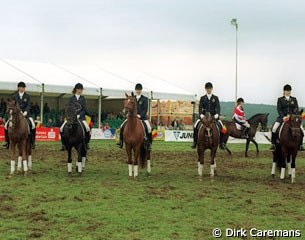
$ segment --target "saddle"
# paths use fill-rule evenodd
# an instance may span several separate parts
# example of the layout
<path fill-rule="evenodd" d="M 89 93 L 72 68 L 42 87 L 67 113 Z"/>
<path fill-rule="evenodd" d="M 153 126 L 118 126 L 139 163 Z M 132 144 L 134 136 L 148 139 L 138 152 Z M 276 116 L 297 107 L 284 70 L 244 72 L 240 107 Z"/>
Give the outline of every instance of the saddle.
<path fill-rule="evenodd" d="M 242 131 L 244 128 L 244 126 L 238 123 L 234 122 L 237 130 Z"/>

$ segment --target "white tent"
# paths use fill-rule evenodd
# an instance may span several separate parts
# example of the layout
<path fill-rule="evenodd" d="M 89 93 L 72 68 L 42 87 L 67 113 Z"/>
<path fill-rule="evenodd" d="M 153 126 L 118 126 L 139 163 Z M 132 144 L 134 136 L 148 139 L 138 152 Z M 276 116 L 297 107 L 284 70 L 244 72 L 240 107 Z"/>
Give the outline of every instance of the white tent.
<path fill-rule="evenodd" d="M 28 91 L 33 93 L 40 94 L 41 98 L 41 106 L 43 106 L 44 96 L 53 96 L 60 97 L 71 93 L 72 89 L 77 82 L 81 82 L 85 89 L 84 94 L 92 98 L 99 99 L 99 121 L 101 114 L 101 101 L 102 97 L 125 98 L 125 92 L 132 92 L 136 83 L 141 82 L 144 87 L 143 93 L 151 99 L 180 100 L 194 101 L 196 96 L 168 82 L 150 75 L 143 73 L 126 72 L 120 71 L 119 74 L 106 70 L 101 67 L 85 67 L 67 66 L 50 63 L 43 63 L 9 60 L 5 60 L 1 59 L 0 64 L 0 92 L 7 93 L 16 90 L 16 85 L 20 80 L 26 82 Z M 41 108 L 41 119 L 43 119 L 43 108 Z"/>

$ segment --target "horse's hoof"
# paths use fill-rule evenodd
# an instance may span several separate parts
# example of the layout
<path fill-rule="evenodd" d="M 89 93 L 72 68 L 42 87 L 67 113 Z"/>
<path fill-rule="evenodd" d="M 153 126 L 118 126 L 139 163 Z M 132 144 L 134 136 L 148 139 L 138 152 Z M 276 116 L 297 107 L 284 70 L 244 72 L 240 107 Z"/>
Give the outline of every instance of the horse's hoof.
<path fill-rule="evenodd" d="M 21 173 L 21 170 L 17 170 L 16 173 L 17 175 Z"/>
<path fill-rule="evenodd" d="M 201 183 L 203 180 L 202 176 L 199 176 L 198 179 Z"/>
<path fill-rule="evenodd" d="M 82 176 L 82 172 L 78 172 L 78 176 L 81 177 Z"/>
<path fill-rule="evenodd" d="M 274 174 L 271 175 L 273 179 L 275 176 L 275 174 Z"/>
<path fill-rule="evenodd" d="M 134 177 L 130 176 L 129 175 L 128 180 L 133 180 L 133 178 Z"/>
<path fill-rule="evenodd" d="M 71 177 L 72 176 L 72 172 L 68 172 L 68 176 Z"/>
<path fill-rule="evenodd" d="M 133 180 L 136 181 L 138 181 L 138 177 L 136 176 L 134 176 Z"/>
<path fill-rule="evenodd" d="M 28 174 L 28 172 L 26 170 L 24 173 L 24 176 L 27 176 Z"/>

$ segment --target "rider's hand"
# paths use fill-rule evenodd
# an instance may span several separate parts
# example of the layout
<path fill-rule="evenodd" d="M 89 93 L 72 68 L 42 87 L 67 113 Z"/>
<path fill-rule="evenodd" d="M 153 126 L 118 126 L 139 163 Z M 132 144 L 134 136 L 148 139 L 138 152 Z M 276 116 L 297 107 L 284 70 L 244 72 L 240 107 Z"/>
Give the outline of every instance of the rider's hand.
<path fill-rule="evenodd" d="M 23 111 L 23 116 L 27 116 L 27 111 L 25 111 L 24 113 Z"/>
<path fill-rule="evenodd" d="M 204 117 L 204 115 L 202 114 L 200 114 L 200 118 L 203 119 Z"/>
<path fill-rule="evenodd" d="M 284 122 L 288 121 L 290 117 L 290 115 L 286 115 L 288 116 L 284 116 L 283 119 Z"/>
<path fill-rule="evenodd" d="M 138 113 L 137 116 L 138 118 L 142 118 L 141 117 Z"/>
<path fill-rule="evenodd" d="M 214 115 L 214 119 L 218 119 L 220 117 L 218 116 L 220 115 L 216 114 Z"/>
<path fill-rule="evenodd" d="M 77 118 L 80 118 L 80 115 L 78 113 Z"/>

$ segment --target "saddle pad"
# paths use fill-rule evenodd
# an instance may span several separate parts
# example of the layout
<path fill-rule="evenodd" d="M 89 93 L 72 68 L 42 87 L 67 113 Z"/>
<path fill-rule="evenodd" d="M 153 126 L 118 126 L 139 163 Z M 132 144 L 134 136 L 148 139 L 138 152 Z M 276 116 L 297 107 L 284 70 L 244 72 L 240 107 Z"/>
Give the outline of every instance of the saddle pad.
<path fill-rule="evenodd" d="M 242 130 L 243 128 L 240 124 L 236 123 L 235 123 L 237 130 Z"/>

